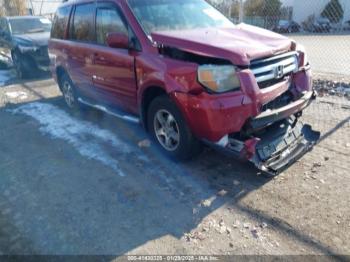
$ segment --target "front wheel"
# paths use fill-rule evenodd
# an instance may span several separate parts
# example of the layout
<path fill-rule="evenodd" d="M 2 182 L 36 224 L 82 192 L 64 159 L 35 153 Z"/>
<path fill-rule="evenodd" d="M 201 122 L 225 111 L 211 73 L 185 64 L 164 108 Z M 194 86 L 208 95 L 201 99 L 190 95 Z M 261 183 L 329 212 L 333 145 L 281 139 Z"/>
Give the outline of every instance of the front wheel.
<path fill-rule="evenodd" d="M 148 129 L 153 138 L 168 156 L 181 160 L 187 160 L 194 157 L 200 153 L 201 145 L 199 141 L 194 136 L 189 128 L 177 106 L 166 96 L 161 96 L 156 98 L 152 101 L 148 111 L 147 123 Z"/>
<path fill-rule="evenodd" d="M 20 79 L 24 79 L 28 77 L 29 76 L 28 67 L 25 62 L 26 62 L 25 59 L 18 51 L 14 51 L 12 54 L 12 58 L 15 70 L 16 70 L 17 77 Z"/>

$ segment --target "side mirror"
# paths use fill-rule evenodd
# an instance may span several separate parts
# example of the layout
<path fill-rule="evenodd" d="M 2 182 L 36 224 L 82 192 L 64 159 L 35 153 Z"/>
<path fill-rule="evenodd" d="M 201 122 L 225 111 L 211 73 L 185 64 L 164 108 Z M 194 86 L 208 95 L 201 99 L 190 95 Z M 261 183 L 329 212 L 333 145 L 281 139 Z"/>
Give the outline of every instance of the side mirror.
<path fill-rule="evenodd" d="M 126 34 L 116 33 L 108 33 L 106 42 L 109 47 L 115 48 L 128 49 L 129 47 L 129 39 L 127 35 Z"/>

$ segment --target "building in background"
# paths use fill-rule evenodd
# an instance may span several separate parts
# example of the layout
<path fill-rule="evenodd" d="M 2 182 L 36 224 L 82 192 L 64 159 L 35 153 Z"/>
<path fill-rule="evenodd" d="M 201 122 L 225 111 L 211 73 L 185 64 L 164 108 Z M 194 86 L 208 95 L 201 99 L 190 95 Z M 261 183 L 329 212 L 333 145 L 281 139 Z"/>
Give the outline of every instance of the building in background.
<path fill-rule="evenodd" d="M 301 23 L 307 20 L 310 16 L 314 15 L 316 18 L 320 16 L 325 7 L 330 1 L 331 0 L 306 0 L 308 1 L 302 0 L 281 0 L 283 6 L 288 7 L 292 7 L 293 11 L 292 19 L 297 22 Z M 339 0 L 340 5 L 341 4 L 344 11 L 344 15 L 343 22 L 350 20 L 350 1 L 348 0 Z"/>

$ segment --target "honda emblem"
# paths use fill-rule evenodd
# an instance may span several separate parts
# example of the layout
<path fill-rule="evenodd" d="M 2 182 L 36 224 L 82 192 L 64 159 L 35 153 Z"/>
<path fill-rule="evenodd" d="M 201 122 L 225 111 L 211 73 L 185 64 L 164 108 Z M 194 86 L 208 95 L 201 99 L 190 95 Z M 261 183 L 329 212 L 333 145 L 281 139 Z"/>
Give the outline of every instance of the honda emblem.
<path fill-rule="evenodd" d="M 284 66 L 282 65 L 278 65 L 275 69 L 275 78 L 279 79 L 283 77 L 284 75 Z"/>

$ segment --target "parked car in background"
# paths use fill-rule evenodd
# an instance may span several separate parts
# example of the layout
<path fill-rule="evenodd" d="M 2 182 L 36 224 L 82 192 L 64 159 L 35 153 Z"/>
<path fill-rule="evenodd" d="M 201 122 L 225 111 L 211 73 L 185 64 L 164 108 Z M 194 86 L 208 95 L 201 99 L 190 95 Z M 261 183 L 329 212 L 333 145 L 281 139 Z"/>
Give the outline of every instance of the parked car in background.
<path fill-rule="evenodd" d="M 273 31 L 280 33 L 291 33 L 300 32 L 301 27 L 299 24 L 294 21 L 284 20 L 280 20 L 277 25 L 273 28 Z"/>
<path fill-rule="evenodd" d="M 330 19 L 324 18 L 319 18 L 314 21 L 314 22 L 307 25 L 306 28 L 304 28 L 306 31 L 318 33 L 323 33 L 330 32 L 332 28 L 331 24 L 329 20 Z"/>
<path fill-rule="evenodd" d="M 233 156 L 250 161 L 265 172 L 274 175 L 296 161 L 312 148 L 320 134 L 298 120 L 304 110 L 315 98 L 316 94 L 312 87 L 310 66 L 304 48 L 286 37 L 267 30 L 244 24 L 235 25 L 204 0 L 125 0 L 95 1 L 78 0 L 65 2 L 58 10 L 55 17 L 49 47 L 52 73 L 60 88 L 67 106 L 74 110 L 83 104 L 136 123 L 141 123 L 166 155 L 179 159 L 188 159 L 200 153 L 201 143 L 205 143 L 224 151 Z"/>
<path fill-rule="evenodd" d="M 48 42 L 50 35 L 51 25 L 51 21 L 47 18 L 31 16 L 20 16 L 16 17 L 4 17 L 0 18 L 0 46 L 8 56 L 12 58 L 13 63 L 19 78 L 25 78 L 30 76 L 38 70 L 42 70 L 49 71 L 49 64 L 50 62 L 48 54 Z"/>

